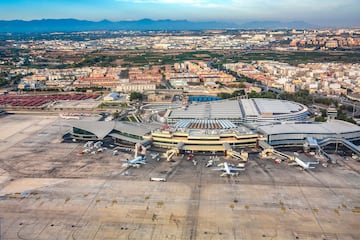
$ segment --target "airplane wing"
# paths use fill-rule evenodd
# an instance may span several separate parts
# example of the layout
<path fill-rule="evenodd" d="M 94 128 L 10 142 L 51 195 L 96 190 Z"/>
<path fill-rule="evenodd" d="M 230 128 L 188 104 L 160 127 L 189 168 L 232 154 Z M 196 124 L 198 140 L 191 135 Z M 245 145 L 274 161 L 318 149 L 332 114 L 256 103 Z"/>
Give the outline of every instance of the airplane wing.
<path fill-rule="evenodd" d="M 217 171 L 225 171 L 225 168 L 221 167 L 222 168 L 213 168 L 210 170 Z"/>
<path fill-rule="evenodd" d="M 246 168 L 241 168 L 229 167 L 229 170 L 232 171 L 238 172 L 239 171 L 244 171 L 245 169 Z"/>

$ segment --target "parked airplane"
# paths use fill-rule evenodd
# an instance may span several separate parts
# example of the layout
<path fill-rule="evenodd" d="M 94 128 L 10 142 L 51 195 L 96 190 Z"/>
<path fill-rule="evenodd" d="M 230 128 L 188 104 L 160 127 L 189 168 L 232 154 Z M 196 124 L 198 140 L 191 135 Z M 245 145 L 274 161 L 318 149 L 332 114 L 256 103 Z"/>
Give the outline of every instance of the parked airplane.
<path fill-rule="evenodd" d="M 244 168 L 238 168 L 234 167 L 228 163 L 226 162 L 222 163 L 224 164 L 220 164 L 224 166 L 220 168 L 215 168 L 211 170 L 220 171 L 224 171 L 224 173 L 220 175 L 223 176 L 231 176 L 238 175 L 240 171 L 244 171 L 246 169 Z"/>
<path fill-rule="evenodd" d="M 84 148 L 93 147 L 94 143 L 93 141 L 89 141 L 84 144 Z"/>
<path fill-rule="evenodd" d="M 94 143 L 94 147 L 96 148 L 100 148 L 103 144 L 103 142 L 101 141 L 97 141 L 99 142 Z"/>
<path fill-rule="evenodd" d="M 212 159 L 211 159 L 207 162 L 206 167 L 212 167 L 214 162 L 213 161 Z"/>
<path fill-rule="evenodd" d="M 151 153 L 150 155 L 152 159 L 154 159 L 158 157 L 159 155 L 159 153 Z"/>
<path fill-rule="evenodd" d="M 131 160 L 128 160 L 127 158 L 126 163 L 123 164 L 124 167 L 133 167 L 138 168 L 142 165 L 146 164 L 145 159 L 141 156 L 135 158 Z"/>
<path fill-rule="evenodd" d="M 307 169 L 313 169 L 316 167 L 311 165 L 318 164 L 319 164 L 318 160 L 317 162 L 305 162 L 296 156 L 298 156 L 298 154 L 297 153 L 293 153 L 295 154 L 295 162 L 294 164 L 299 166 L 306 170 Z"/>

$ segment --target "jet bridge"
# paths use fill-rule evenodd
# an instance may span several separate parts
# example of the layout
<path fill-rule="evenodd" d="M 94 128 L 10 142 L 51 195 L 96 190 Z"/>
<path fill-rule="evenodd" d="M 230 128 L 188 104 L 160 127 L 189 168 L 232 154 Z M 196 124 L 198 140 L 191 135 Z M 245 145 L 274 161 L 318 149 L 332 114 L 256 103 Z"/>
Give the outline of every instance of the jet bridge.
<path fill-rule="evenodd" d="M 360 147 L 354 144 L 348 140 L 340 138 L 326 138 L 326 139 L 319 141 L 318 140 L 318 145 L 322 148 L 330 144 L 337 144 L 341 143 L 342 144 L 346 147 L 352 151 L 356 154 L 360 156 Z"/>
<path fill-rule="evenodd" d="M 263 158 L 267 158 L 269 156 L 273 155 L 277 155 L 277 156 L 285 158 L 291 161 L 294 161 L 295 157 L 282 152 L 276 150 L 270 145 L 265 141 L 264 140 L 260 140 L 259 142 L 259 146 L 264 149 L 262 150 L 264 151 L 260 152 L 260 157 Z"/>
<path fill-rule="evenodd" d="M 168 150 L 164 153 L 165 158 L 166 156 L 167 161 L 171 161 L 172 157 L 175 155 L 179 154 L 180 152 L 180 150 L 182 150 L 184 146 L 184 143 L 183 142 L 179 142 L 176 147 L 177 148 L 172 148 Z"/>
<path fill-rule="evenodd" d="M 172 157 L 176 154 L 178 153 L 178 149 L 174 148 L 170 149 L 164 153 L 165 158 L 166 156 L 166 161 L 171 161 Z"/>
<path fill-rule="evenodd" d="M 261 153 L 260 151 L 260 157 L 263 158 L 267 158 L 269 156 L 276 155 L 280 157 L 288 159 L 290 161 L 294 161 L 294 156 L 278 151 L 273 148 L 266 148 L 268 149 L 264 149 Z"/>
<path fill-rule="evenodd" d="M 247 162 L 248 158 L 248 153 L 244 151 L 241 151 L 240 153 L 232 149 L 232 148 L 229 143 L 224 143 L 223 145 L 227 156 L 230 156 L 238 160 L 243 162 Z"/>
<path fill-rule="evenodd" d="M 231 151 L 227 151 L 227 155 L 232 157 L 240 161 L 247 162 L 248 158 L 248 153 L 244 151 L 240 152 L 240 153 L 236 151 L 232 150 Z"/>

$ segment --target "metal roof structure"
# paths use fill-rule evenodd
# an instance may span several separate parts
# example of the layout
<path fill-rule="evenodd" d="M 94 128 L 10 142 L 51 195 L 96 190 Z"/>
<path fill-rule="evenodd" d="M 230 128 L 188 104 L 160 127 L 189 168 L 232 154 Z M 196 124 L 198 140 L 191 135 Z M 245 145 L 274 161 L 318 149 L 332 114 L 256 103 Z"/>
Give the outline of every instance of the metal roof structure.
<path fill-rule="evenodd" d="M 307 107 L 299 103 L 275 99 L 263 99 L 260 98 L 256 99 L 225 100 L 211 102 L 192 104 L 184 108 L 172 110 L 168 117 L 168 123 L 173 124 L 182 119 L 196 119 L 203 120 L 201 119 L 214 120 L 214 119 L 221 120 L 230 120 L 236 124 L 242 122 L 263 122 L 286 121 L 296 121 L 306 119 L 309 114 Z"/>
<path fill-rule="evenodd" d="M 108 135 L 117 139 L 123 140 L 125 141 L 135 143 L 139 143 L 143 141 L 141 140 L 132 138 L 124 136 L 120 134 L 115 133 L 111 133 Z"/>
<path fill-rule="evenodd" d="M 66 124 L 72 127 L 73 127 L 84 130 L 93 134 L 99 139 L 102 139 L 106 136 L 113 130 L 115 126 L 115 122 L 113 121 L 104 121 L 74 120 L 69 120 L 65 122 L 67 123 Z"/>
<path fill-rule="evenodd" d="M 305 133 L 318 134 L 330 134 L 337 135 L 335 134 L 354 133 L 360 133 L 360 127 L 354 124 L 349 123 L 344 121 L 336 120 L 332 120 L 330 121 L 321 123 L 311 122 L 303 122 L 282 124 L 270 125 L 258 127 L 258 131 L 267 135 L 290 134 L 301 134 Z"/>
<path fill-rule="evenodd" d="M 201 119 L 199 120 L 182 120 L 178 122 L 173 126 L 176 128 L 181 128 L 200 129 L 226 129 L 237 128 L 237 126 L 230 121 L 226 120 L 213 120 Z"/>
<path fill-rule="evenodd" d="M 213 119 L 236 118 L 242 118 L 240 106 L 238 101 L 214 101 L 212 102 L 198 103 L 189 105 L 187 108 L 173 110 L 169 116 L 170 118 L 195 119 Z"/>
<path fill-rule="evenodd" d="M 154 125 L 145 124 L 128 122 L 120 121 L 99 121 L 77 120 L 71 120 L 66 122 L 69 126 L 84 130 L 93 134 L 99 139 L 102 139 L 108 135 L 114 130 L 125 133 L 137 136 L 141 136 L 145 135 L 158 128 L 158 126 Z M 116 136 L 118 135 L 113 135 Z"/>
<path fill-rule="evenodd" d="M 243 99 L 242 101 L 241 99 L 242 108 L 244 116 L 258 116 L 260 113 L 256 107 L 254 103 L 253 99 Z"/>
<path fill-rule="evenodd" d="M 300 112 L 303 108 L 304 106 L 300 104 L 296 104 L 296 103 L 283 100 L 267 99 L 251 99 L 254 103 L 254 104 L 257 108 L 259 110 L 260 114 L 269 113 L 269 112 L 273 114 L 273 115 L 280 114 L 287 114 L 291 113 Z"/>

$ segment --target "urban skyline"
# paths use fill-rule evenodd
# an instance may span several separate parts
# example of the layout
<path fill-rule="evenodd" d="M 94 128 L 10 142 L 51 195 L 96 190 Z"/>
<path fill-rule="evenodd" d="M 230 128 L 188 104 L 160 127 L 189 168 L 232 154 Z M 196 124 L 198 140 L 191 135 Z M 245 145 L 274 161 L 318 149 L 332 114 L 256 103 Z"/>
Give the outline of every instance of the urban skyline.
<path fill-rule="evenodd" d="M 305 0 L 300 2 L 291 0 L 269 1 L 271 0 L 257 0 L 253 1 L 245 0 L 231 0 L 227 1 L 211 0 L 161 0 L 157 1 L 153 0 L 79 0 L 75 1 L 65 0 L 57 0 L 53 1 L 41 0 L 36 2 L 28 0 L 5 0 L 0 2 L 0 11 L 2 20 L 28 20 L 52 18 L 50 19 L 71 18 L 98 21 L 105 19 L 112 21 L 127 20 L 134 20 L 146 18 L 156 19 L 184 19 L 192 21 L 216 21 L 237 23 L 241 23 L 249 21 L 266 21 L 270 20 L 283 21 L 305 21 L 317 25 L 327 27 L 358 27 L 360 24 L 360 17 L 358 14 L 360 7 L 356 0 L 348 0 L 340 1 L 330 0 L 326 1 L 322 0 L 316 1 Z"/>

